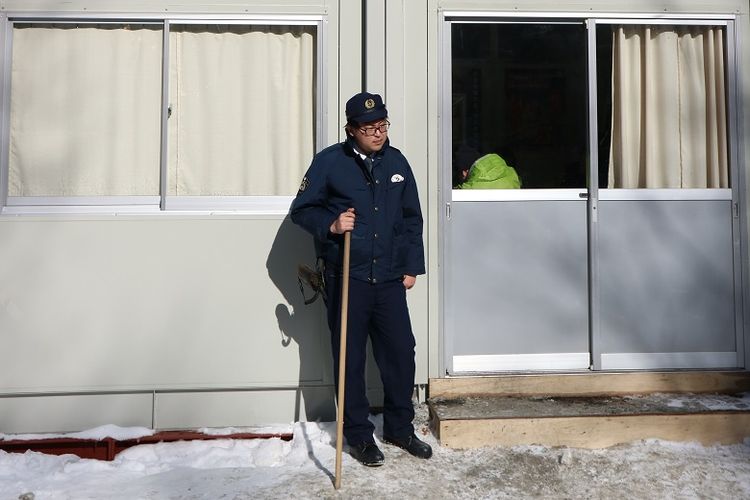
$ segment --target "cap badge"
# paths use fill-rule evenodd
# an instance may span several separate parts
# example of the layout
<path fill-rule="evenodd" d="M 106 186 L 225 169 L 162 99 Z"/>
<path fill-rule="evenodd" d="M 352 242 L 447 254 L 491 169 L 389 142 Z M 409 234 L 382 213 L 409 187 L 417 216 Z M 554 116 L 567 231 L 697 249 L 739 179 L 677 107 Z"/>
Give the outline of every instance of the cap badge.
<path fill-rule="evenodd" d="M 367 99 L 364 103 L 365 108 L 369 110 L 375 107 L 375 103 L 373 99 L 369 98 L 371 99 Z"/>

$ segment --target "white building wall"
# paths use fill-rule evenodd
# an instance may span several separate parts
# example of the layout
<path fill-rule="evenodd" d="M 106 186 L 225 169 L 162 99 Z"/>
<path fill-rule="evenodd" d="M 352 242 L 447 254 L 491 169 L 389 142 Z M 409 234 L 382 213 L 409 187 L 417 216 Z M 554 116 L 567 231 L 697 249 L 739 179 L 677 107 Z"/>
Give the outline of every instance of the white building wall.
<path fill-rule="evenodd" d="M 332 377 L 327 328 L 321 302 L 304 307 L 296 282 L 296 264 L 313 262 L 312 240 L 280 214 L 198 212 L 189 214 L 72 214 L 0 217 L 0 432 L 72 431 L 108 423 L 173 428 L 250 425 L 310 418 L 334 419 Z M 327 145 L 343 138 L 343 106 L 348 97 L 363 89 L 384 94 L 392 120 L 391 142 L 406 154 L 417 176 L 424 213 L 428 271 L 408 297 L 417 341 L 417 384 L 425 385 L 429 377 L 442 377 L 440 317 L 440 195 L 441 175 L 439 50 L 441 13 L 447 10 L 520 14 L 591 12 L 671 14 L 711 13 L 738 14 L 741 37 L 742 96 L 750 95 L 750 77 L 746 46 L 750 38 L 747 3 L 733 0 L 703 1 L 530 1 L 350 0 L 224 1 L 219 4 L 203 1 L 102 0 L 96 1 L 0 0 L 0 17 L 15 12 L 118 15 L 124 12 L 217 15 L 323 15 L 324 134 Z M 377 403 L 377 374 L 371 369 L 372 393 Z M 749 153 L 750 141 L 745 139 L 741 170 Z M 747 113 L 743 113 L 745 130 L 750 130 Z M 742 178 L 743 199 L 747 200 L 747 186 Z M 750 341 L 746 341 L 746 359 L 750 359 Z M 367 16 L 364 38 L 362 16 Z"/>
<path fill-rule="evenodd" d="M 0 216 L 0 353 L 0 433 L 70 431 L 105 424 L 153 426 L 160 429 L 208 426 L 236 426 L 335 417 L 329 336 L 322 301 L 305 307 L 295 274 L 298 263 L 314 264 L 313 240 L 280 213 L 198 211 L 187 213 L 80 213 Z M 186 15 L 210 18 L 317 15 L 324 19 L 318 43 L 324 43 L 323 80 L 323 146 L 343 138 L 343 102 L 361 87 L 360 2 L 301 1 L 273 2 L 211 2 L 115 1 L 68 2 L 0 1 L 0 15 L 120 17 L 130 15 Z M 372 377 L 373 394 L 377 398 L 379 381 Z"/>

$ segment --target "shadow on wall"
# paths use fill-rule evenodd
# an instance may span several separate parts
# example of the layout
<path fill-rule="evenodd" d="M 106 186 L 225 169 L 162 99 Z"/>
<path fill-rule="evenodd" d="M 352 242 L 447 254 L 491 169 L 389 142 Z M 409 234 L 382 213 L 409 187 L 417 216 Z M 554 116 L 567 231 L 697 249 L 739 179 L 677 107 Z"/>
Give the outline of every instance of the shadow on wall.
<path fill-rule="evenodd" d="M 297 277 L 297 270 L 299 263 L 314 267 L 315 257 L 312 237 L 298 227 L 287 217 L 283 221 L 275 238 L 266 263 L 269 276 L 286 301 L 277 305 L 275 311 L 278 322 L 280 335 L 279 342 L 283 348 L 288 348 L 292 341 L 297 342 L 299 357 L 299 382 L 295 403 L 295 420 L 300 421 L 303 400 L 305 411 L 304 417 L 308 421 L 322 420 L 327 421 L 335 420 L 336 416 L 332 378 L 332 364 L 330 350 L 330 339 L 325 318 L 325 309 L 322 297 L 309 305 L 305 305 Z"/>

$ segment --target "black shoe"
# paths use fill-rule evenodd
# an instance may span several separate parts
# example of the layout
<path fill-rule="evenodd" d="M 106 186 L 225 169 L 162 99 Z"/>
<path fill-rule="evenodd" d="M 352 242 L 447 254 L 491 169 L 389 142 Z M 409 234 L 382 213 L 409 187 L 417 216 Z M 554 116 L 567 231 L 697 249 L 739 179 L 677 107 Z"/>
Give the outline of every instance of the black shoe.
<path fill-rule="evenodd" d="M 405 450 L 412 455 L 419 458 L 427 459 L 432 456 L 432 449 L 430 445 L 420 440 L 416 435 L 413 434 L 405 438 L 392 438 L 394 437 L 383 436 L 383 441 L 390 444 L 397 446 Z"/>
<path fill-rule="evenodd" d="M 374 467 L 380 466 L 384 464 L 384 455 L 374 442 L 366 442 L 353 446 L 350 445 L 350 452 L 353 457 L 365 466 Z"/>

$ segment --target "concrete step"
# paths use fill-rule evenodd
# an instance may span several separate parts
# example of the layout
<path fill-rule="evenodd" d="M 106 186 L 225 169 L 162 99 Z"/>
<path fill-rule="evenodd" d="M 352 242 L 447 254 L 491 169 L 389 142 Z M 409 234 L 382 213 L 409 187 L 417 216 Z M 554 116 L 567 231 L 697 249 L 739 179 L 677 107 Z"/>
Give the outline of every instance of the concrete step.
<path fill-rule="evenodd" d="M 431 425 L 442 445 L 454 448 L 472 448 L 491 445 L 533 445 L 599 448 L 645 439 L 700 442 L 707 445 L 736 443 L 750 437 L 750 372 L 650 372 L 646 373 L 594 373 L 531 375 L 510 375 L 494 377 L 467 377 L 431 380 L 429 402 Z"/>

